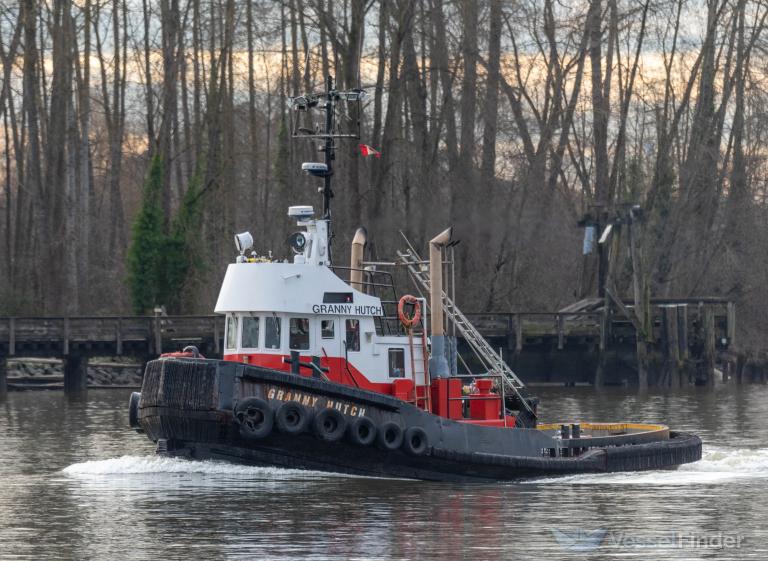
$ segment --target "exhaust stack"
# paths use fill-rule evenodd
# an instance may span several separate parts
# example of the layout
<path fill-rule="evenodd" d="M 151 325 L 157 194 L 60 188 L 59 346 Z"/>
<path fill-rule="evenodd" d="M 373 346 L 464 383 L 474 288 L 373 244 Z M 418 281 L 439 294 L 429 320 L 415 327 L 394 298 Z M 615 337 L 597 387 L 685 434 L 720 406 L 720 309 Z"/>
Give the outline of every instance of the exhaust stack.
<path fill-rule="evenodd" d="M 357 229 L 353 238 L 351 246 L 350 277 L 350 284 L 352 288 L 359 291 L 363 291 L 363 264 L 364 250 L 367 240 L 367 231 L 361 227 Z"/>
<path fill-rule="evenodd" d="M 442 249 L 451 241 L 452 228 L 448 228 L 430 240 L 429 248 L 430 272 L 430 302 L 431 354 L 429 362 L 429 369 L 431 377 L 446 377 L 450 375 L 445 349 L 445 338 L 443 314 L 443 276 Z"/>

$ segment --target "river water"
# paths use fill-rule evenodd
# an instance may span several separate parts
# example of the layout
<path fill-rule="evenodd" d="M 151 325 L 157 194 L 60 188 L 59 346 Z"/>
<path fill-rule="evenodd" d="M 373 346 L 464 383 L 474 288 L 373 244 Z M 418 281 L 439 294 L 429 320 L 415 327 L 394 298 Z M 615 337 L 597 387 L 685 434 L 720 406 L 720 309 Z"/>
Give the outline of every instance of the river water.
<path fill-rule="evenodd" d="M 534 559 L 735 559 L 768 559 L 768 386 L 745 386 L 711 390 L 695 388 L 674 393 L 639 396 L 623 390 L 598 392 L 590 388 L 539 388 L 543 420 L 662 421 L 677 429 L 695 431 L 705 440 L 703 461 L 673 471 L 560 477 L 511 483 L 453 484 L 365 478 L 155 458 L 152 443 L 127 428 L 126 390 L 90 390 L 87 397 L 67 398 L 60 392 L 11 393 L 0 405 L 0 559 L 437 559 Z"/>

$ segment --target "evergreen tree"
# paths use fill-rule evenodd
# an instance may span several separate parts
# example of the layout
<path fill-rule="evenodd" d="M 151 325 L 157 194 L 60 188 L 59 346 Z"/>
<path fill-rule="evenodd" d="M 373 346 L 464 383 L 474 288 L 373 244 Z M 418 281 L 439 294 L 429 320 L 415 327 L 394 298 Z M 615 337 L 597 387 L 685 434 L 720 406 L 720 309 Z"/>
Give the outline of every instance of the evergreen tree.
<path fill-rule="evenodd" d="M 134 223 L 132 241 L 128 251 L 128 280 L 134 312 L 138 314 L 148 313 L 155 305 L 162 305 L 172 312 L 178 311 L 181 301 L 181 295 L 188 276 L 193 267 L 193 252 L 199 232 L 202 195 L 200 165 L 192 180 L 168 233 L 163 232 L 162 195 L 164 168 L 161 156 L 155 155 L 151 162 L 143 194 L 142 206 Z"/>
<path fill-rule="evenodd" d="M 128 281 L 133 309 L 136 314 L 145 314 L 154 306 L 161 303 L 160 293 L 162 282 L 163 257 L 165 240 L 163 229 L 163 218 L 161 202 L 164 168 L 161 156 L 157 154 L 152 159 L 144 188 L 141 208 L 133 225 L 131 243 L 127 253 Z"/>
<path fill-rule="evenodd" d="M 203 175 L 202 170 L 203 166 L 198 161 L 198 167 L 181 202 L 179 210 L 173 221 L 170 234 L 166 236 L 163 249 L 164 263 L 163 271 L 164 277 L 160 292 L 166 305 L 174 311 L 180 311 L 182 304 L 182 296 L 189 274 L 195 270 L 196 266 L 195 256 L 199 240 L 201 221 L 202 179 Z"/>

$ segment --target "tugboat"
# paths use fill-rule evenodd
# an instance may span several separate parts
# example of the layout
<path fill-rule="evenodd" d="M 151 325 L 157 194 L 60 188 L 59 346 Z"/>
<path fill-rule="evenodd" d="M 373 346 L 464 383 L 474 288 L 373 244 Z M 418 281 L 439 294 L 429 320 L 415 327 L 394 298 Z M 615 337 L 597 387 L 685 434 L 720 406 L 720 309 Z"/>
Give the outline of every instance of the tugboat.
<path fill-rule="evenodd" d="M 672 431 L 665 425 L 629 422 L 540 424 L 537 419 L 537 401 L 456 305 L 443 286 L 444 255 L 452 245 L 450 227 L 429 241 L 429 260 L 423 260 L 411 244 L 390 263 L 364 261 L 366 230 L 358 229 L 352 242 L 350 268 L 334 265 L 331 254 L 331 182 L 336 140 L 360 138 L 359 123 L 352 133 L 340 129 L 336 108 L 345 103 L 359 114 L 363 90 L 338 91 L 328 76 L 325 91 L 292 99 L 292 135 L 321 140 L 325 162 L 302 164 L 304 172 L 322 179 L 323 213 L 318 219 L 311 206 L 291 206 L 287 213 L 303 229 L 288 238 L 294 254 L 292 263 L 247 253 L 254 243 L 249 232 L 236 235 L 237 260 L 228 266 L 214 312 L 226 315 L 223 360 L 203 359 L 194 347 L 162 357 L 147 364 L 141 391 L 132 394 L 129 405 L 130 425 L 157 443 L 157 454 L 360 475 L 449 481 L 504 480 L 558 474 L 666 469 L 701 459 L 701 440 L 695 435 Z M 476 356 L 481 372 L 458 374 L 455 338 L 446 333 L 446 322 L 460 334 Z M 392 273 L 378 269 L 387 265 L 407 271 L 420 295 L 396 297 Z M 302 128 L 300 120 L 317 107 L 324 109 L 324 127 Z"/>

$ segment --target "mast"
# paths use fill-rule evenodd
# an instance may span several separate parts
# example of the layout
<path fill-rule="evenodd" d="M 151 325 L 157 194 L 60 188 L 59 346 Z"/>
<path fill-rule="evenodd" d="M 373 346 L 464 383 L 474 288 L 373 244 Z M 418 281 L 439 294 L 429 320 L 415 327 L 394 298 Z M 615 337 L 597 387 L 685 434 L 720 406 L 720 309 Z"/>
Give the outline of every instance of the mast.
<path fill-rule="evenodd" d="M 325 155 L 325 162 L 327 169 L 323 178 L 324 183 L 323 190 L 323 219 L 327 224 L 328 263 L 332 266 L 332 244 L 334 236 L 331 218 L 331 200 L 333 193 L 331 185 L 333 173 L 332 163 L 335 158 L 335 145 L 334 138 L 332 134 L 335 116 L 335 103 L 333 87 L 333 78 L 329 74 L 326 78 L 325 127 L 325 143 L 324 147 Z"/>
<path fill-rule="evenodd" d="M 332 239 L 331 226 L 331 210 L 330 206 L 333 195 L 331 187 L 331 179 L 333 174 L 332 163 L 335 158 L 334 148 L 335 148 L 334 138 L 332 135 L 334 119 L 334 110 L 335 106 L 333 96 L 333 79 L 330 75 L 326 77 L 326 97 L 325 110 L 326 114 L 325 129 L 325 162 L 327 169 L 324 179 L 323 200 L 323 219 L 328 221 L 329 237 L 329 250 L 330 248 L 330 239 Z"/>
<path fill-rule="evenodd" d="M 337 120 L 338 103 L 346 100 L 346 107 L 356 104 L 356 115 L 360 115 L 361 102 L 365 95 L 365 91 L 361 89 L 354 89 L 347 91 L 335 90 L 333 77 L 328 74 L 325 78 L 325 88 L 323 92 L 309 93 L 291 99 L 292 109 L 292 138 L 317 139 L 322 141 L 320 148 L 325 154 L 323 163 L 304 162 L 301 168 L 310 175 L 323 179 L 323 185 L 321 189 L 323 200 L 323 214 L 321 219 L 327 222 L 328 250 L 328 263 L 331 264 L 331 245 L 333 240 L 331 202 L 334 195 L 332 188 L 333 164 L 335 157 L 335 139 L 360 139 L 360 122 L 359 118 L 352 121 L 351 130 L 344 130 Z M 324 124 L 311 122 L 312 111 L 317 108 L 325 112 Z M 312 128 L 301 127 L 302 113 L 306 114 Z"/>

